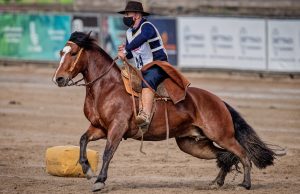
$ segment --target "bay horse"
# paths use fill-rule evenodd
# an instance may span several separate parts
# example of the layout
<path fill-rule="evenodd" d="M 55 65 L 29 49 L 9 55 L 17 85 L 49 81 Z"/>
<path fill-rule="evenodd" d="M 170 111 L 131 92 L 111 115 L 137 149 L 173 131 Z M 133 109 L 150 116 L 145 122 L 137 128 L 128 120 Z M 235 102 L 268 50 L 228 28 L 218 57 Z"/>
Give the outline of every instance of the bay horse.
<path fill-rule="evenodd" d="M 240 185 L 247 189 L 251 188 L 251 181 L 250 174 L 252 161 L 259 169 L 272 165 L 276 155 L 258 136 L 249 124 L 242 118 L 240 114 L 214 94 L 199 88 L 188 87 L 185 99 L 175 105 L 170 101 L 166 102 L 156 101 L 156 111 L 148 130 L 143 137 L 145 141 L 156 141 L 165 140 L 166 134 L 165 119 L 160 115 L 164 115 L 164 108 L 163 103 L 167 103 L 167 108 L 169 115 L 169 138 L 175 138 L 178 146 L 182 151 L 195 157 L 202 159 L 216 159 L 220 171 L 212 184 L 219 187 L 223 185 L 226 175 L 230 172 L 231 168 L 241 162 L 244 170 L 244 176 L 243 181 Z M 74 32 L 62 50 L 60 63 L 53 77 L 53 81 L 60 87 L 68 86 L 77 75 L 81 73 L 83 77 L 86 87 L 86 95 L 84 105 L 84 113 L 86 117 L 90 122 L 90 126 L 80 139 L 80 154 L 79 161 L 85 174 L 88 179 L 93 176 L 86 154 L 86 150 L 88 142 L 106 138 L 106 144 L 103 156 L 103 161 L 101 170 L 93 186 L 93 191 L 97 191 L 104 188 L 109 164 L 122 138 L 133 138 L 139 140 L 142 138 L 134 138 L 139 130 L 135 122 L 132 97 L 126 92 L 121 76 L 120 69 L 115 62 L 104 50 L 100 48 L 90 36 L 81 32 Z M 138 104 L 138 99 L 136 98 L 136 104 Z"/>

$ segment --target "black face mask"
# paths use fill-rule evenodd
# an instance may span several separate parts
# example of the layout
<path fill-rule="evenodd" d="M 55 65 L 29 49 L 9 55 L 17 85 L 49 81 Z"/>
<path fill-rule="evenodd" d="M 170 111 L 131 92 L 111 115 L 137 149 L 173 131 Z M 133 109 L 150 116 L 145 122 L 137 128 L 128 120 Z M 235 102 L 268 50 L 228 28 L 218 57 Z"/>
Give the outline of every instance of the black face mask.
<path fill-rule="evenodd" d="M 123 17 L 123 22 L 126 26 L 131 27 L 135 24 L 134 23 L 133 17 Z"/>

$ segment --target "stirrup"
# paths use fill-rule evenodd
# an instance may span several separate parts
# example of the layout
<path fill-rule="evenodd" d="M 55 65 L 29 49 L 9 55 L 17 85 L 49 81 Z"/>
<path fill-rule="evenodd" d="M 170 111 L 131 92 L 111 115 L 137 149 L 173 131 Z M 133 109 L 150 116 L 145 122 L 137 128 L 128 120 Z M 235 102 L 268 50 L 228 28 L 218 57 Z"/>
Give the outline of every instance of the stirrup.
<path fill-rule="evenodd" d="M 136 123 L 139 127 L 146 126 L 150 124 L 150 115 L 149 115 L 142 110 L 140 110 L 136 118 Z"/>

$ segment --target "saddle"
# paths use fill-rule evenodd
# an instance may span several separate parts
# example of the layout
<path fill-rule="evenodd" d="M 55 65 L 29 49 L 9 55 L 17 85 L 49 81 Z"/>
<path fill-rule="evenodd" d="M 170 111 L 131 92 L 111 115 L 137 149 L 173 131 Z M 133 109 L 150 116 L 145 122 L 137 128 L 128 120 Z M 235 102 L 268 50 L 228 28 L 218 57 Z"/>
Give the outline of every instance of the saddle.
<path fill-rule="evenodd" d="M 132 94 L 136 97 L 139 97 L 141 94 L 142 89 L 142 85 L 141 74 L 139 75 L 137 74 L 141 72 L 140 71 L 136 69 L 135 71 L 128 68 L 125 67 L 127 66 L 122 66 L 121 68 L 121 72 L 124 85 L 126 89 L 127 93 Z M 170 97 L 166 89 L 163 81 L 158 87 L 156 92 L 155 99 L 157 100 L 162 98 L 166 99 L 170 99 Z M 131 82 L 130 84 L 129 75 L 131 75 Z M 130 73 L 128 71 L 129 69 Z"/>

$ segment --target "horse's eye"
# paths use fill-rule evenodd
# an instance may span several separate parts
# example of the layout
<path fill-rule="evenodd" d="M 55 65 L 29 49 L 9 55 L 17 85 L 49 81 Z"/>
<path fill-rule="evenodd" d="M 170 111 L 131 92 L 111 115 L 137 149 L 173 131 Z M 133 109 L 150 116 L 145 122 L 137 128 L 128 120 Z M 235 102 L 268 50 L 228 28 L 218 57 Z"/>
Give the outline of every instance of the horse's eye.
<path fill-rule="evenodd" d="M 78 53 L 72 53 L 74 52 L 70 53 L 72 57 L 73 56 L 74 56 Z"/>

